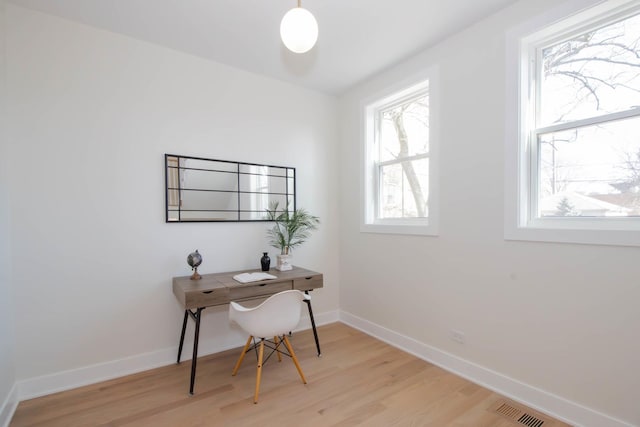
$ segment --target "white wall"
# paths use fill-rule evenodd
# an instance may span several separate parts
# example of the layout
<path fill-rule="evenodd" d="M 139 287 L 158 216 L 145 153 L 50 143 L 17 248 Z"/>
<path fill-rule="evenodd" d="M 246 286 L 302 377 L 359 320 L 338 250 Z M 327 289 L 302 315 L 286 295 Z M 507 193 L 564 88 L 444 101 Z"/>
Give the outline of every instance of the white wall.
<path fill-rule="evenodd" d="M 523 0 L 515 5 L 354 88 L 341 98 L 342 138 L 341 237 L 341 272 L 340 305 L 344 312 L 414 340 L 442 354 L 458 356 L 484 372 L 494 371 L 493 379 L 506 375 L 510 384 L 524 383 L 531 392 L 538 389 L 552 401 L 568 400 L 566 408 L 588 407 L 594 420 L 598 412 L 640 426 L 640 372 L 638 368 L 640 311 L 638 248 L 504 241 L 503 236 L 503 156 L 505 117 L 505 30 L 557 4 L 557 0 Z M 440 163 L 441 201 L 439 238 L 360 233 L 360 112 L 362 100 L 433 65 L 439 68 L 441 83 Z M 464 332 L 466 343 L 458 344 L 450 338 L 451 329 Z M 604 424 L 590 425 L 614 425 L 612 418 Z M 560 415 L 571 418 L 568 410 Z"/>
<path fill-rule="evenodd" d="M 22 398 L 96 379 L 97 372 L 110 376 L 166 363 L 175 357 L 183 312 L 171 291 L 171 277 L 191 274 L 185 257 L 197 247 L 204 258 L 200 273 L 257 268 L 263 251 L 276 252 L 265 243 L 266 223 L 164 224 L 164 153 L 297 167 L 298 205 L 321 217 L 322 225 L 307 244 L 294 253 L 295 263 L 325 273 L 325 288 L 314 293 L 314 309 L 321 317 L 338 309 L 337 207 L 333 198 L 337 180 L 334 169 L 337 155 L 336 99 L 133 39 L 8 5 L 7 10 L 7 69 L 10 133 L 11 221 L 15 306 L 21 315 L 15 326 L 17 373 Z M 201 330 L 201 354 L 243 344 L 242 335 L 227 328 L 226 307 L 206 309 Z M 189 358 L 188 341 L 182 358 Z M 103 372 L 96 364 L 107 363 Z"/>
<path fill-rule="evenodd" d="M 23 398 L 95 378 L 100 363 L 106 363 L 105 376 L 167 362 L 174 356 L 182 313 L 170 290 L 172 276 L 189 274 L 185 256 L 197 247 L 204 256 L 202 273 L 256 267 L 266 245 L 265 224 L 164 224 L 164 152 L 224 159 L 295 166 L 298 174 L 298 203 L 323 219 L 321 229 L 295 255 L 298 264 L 325 272 L 325 288 L 315 293 L 314 308 L 321 316 L 340 307 L 346 312 L 526 385 L 637 425 L 640 421 L 636 392 L 640 387 L 638 325 L 640 321 L 637 248 L 510 242 L 503 240 L 503 160 L 505 79 L 504 30 L 557 3 L 553 0 L 525 0 L 351 90 L 338 104 L 342 135 L 337 145 L 335 99 L 153 45 L 8 5 L 5 20 L 7 38 L 8 138 L 0 146 L 0 340 L 0 403 L 9 396 L 12 383 L 19 381 Z M 441 213 L 439 238 L 366 234 L 359 232 L 360 101 L 432 65 L 439 67 L 441 83 Z M 241 344 L 242 339 L 226 327 L 226 308 L 205 310 L 201 346 L 204 352 Z M 465 333 L 463 346 L 449 339 L 451 328 Z M 13 326 L 12 307 L 21 316 Z M 341 158 L 340 172 L 333 166 Z"/>
<path fill-rule="evenodd" d="M 15 381 L 15 363 L 14 352 L 15 348 L 14 329 L 14 309 L 11 288 L 11 269 L 10 256 L 11 238 L 9 216 L 9 188 L 10 178 L 8 172 L 8 143 L 5 130 L 6 126 L 5 114 L 6 102 L 5 67 L 5 0 L 0 0 L 0 425 L 4 425 L 13 409 L 17 397 L 13 393 Z"/>

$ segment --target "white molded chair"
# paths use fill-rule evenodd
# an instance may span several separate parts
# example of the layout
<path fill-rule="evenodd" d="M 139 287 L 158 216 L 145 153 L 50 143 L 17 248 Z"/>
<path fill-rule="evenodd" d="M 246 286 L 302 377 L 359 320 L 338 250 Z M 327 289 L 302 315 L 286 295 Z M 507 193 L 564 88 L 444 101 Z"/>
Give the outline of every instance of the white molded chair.
<path fill-rule="evenodd" d="M 281 361 L 281 353 L 291 357 L 304 384 L 307 383 L 296 356 L 286 335 L 297 326 L 300 320 L 302 302 L 311 297 L 297 290 L 288 290 L 273 295 L 255 308 L 247 308 L 235 302 L 230 302 L 229 315 L 230 321 L 235 322 L 250 335 L 233 370 L 232 375 L 235 376 L 243 361 L 245 354 L 251 350 L 257 348 L 257 370 L 254 403 L 257 403 L 260 385 L 262 367 L 264 360 L 264 347 L 266 346 L 272 350 L 267 359 L 276 351 L 279 361 Z M 286 348 L 286 352 L 282 347 L 283 342 Z M 255 338 L 261 339 L 258 344 Z M 269 341 L 272 336 L 274 341 Z"/>

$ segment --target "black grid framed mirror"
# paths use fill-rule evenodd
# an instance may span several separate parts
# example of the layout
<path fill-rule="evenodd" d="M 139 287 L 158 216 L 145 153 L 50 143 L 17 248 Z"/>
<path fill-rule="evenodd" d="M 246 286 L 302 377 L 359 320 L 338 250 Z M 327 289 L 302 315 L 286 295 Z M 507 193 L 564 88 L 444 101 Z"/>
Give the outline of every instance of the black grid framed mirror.
<path fill-rule="evenodd" d="M 295 168 L 279 166 L 165 154 L 166 223 L 191 222 L 225 222 L 266 221 L 266 209 L 277 202 L 280 210 L 288 209 L 293 212 L 296 206 L 295 190 L 296 186 Z"/>

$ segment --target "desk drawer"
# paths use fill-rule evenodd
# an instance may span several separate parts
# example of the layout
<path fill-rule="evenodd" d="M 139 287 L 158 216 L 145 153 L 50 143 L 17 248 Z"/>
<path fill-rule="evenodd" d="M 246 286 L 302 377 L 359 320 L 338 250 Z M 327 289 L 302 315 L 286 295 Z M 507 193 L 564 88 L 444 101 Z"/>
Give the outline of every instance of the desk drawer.
<path fill-rule="evenodd" d="M 293 279 L 293 289 L 301 290 L 302 291 L 315 289 L 323 287 L 323 274 L 316 274 L 308 276 L 304 277 Z"/>
<path fill-rule="evenodd" d="M 218 289 L 199 291 L 193 290 L 185 293 L 185 308 L 191 308 L 206 307 L 225 304 L 229 302 L 229 290 L 226 288 L 218 288 Z"/>
<path fill-rule="evenodd" d="M 240 286 L 236 286 L 229 288 L 229 297 L 231 301 L 235 301 L 244 299 L 248 299 L 271 295 L 283 291 L 292 289 L 292 281 L 286 281 L 284 282 L 271 283 L 249 284 Z"/>

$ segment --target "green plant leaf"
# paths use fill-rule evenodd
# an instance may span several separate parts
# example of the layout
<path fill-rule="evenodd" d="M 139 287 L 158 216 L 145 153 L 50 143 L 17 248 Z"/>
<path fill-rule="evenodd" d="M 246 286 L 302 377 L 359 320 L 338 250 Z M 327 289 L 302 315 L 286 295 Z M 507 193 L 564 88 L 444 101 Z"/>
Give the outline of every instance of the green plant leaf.
<path fill-rule="evenodd" d="M 294 248 L 299 246 L 307 240 L 310 236 L 312 231 L 317 229 L 320 222 L 319 218 L 312 215 L 303 209 L 297 209 L 292 212 L 290 211 L 288 203 L 283 210 L 279 210 L 279 202 L 272 202 L 267 210 L 267 220 L 274 221 L 275 225 L 266 232 L 271 246 L 281 250 L 281 254 L 286 254 Z"/>

